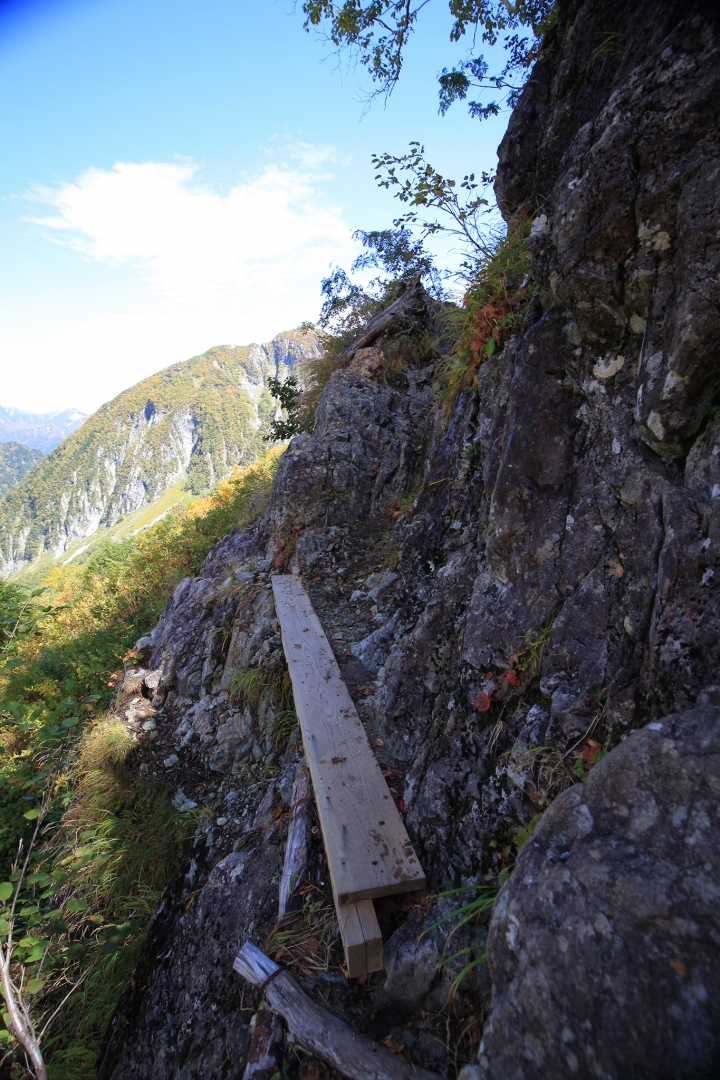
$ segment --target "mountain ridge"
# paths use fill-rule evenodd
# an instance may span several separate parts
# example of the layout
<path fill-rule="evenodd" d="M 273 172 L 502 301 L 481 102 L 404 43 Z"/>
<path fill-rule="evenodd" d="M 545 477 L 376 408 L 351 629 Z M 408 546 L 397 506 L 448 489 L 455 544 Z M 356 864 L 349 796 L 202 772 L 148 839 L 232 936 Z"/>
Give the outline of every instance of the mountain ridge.
<path fill-rule="evenodd" d="M 73 408 L 44 413 L 29 413 L 11 406 L 0 406 L 0 442 L 16 442 L 47 454 L 82 425 L 89 415 Z"/>
<path fill-rule="evenodd" d="M 101 407 L 0 500 L 0 574 L 14 574 L 50 551 L 59 558 L 68 548 L 156 499 L 182 479 L 193 494 L 205 492 L 236 465 L 248 465 L 264 447 L 263 426 L 276 406 L 267 387 L 270 377 L 286 378 L 299 360 L 318 353 L 318 340 L 313 331 L 297 330 L 282 332 L 269 343 L 240 346 L 216 346 L 201 354 L 170 366 L 132 386 Z"/>

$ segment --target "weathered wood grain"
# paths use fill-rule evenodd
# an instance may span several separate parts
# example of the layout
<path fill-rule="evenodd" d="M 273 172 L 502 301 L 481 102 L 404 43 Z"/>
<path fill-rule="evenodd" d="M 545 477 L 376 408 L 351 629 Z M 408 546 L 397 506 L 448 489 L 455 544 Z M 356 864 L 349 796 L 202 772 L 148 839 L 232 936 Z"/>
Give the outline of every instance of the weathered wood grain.
<path fill-rule="evenodd" d="M 343 944 L 347 970 L 349 978 L 357 978 L 383 969 L 382 936 L 372 901 L 366 900 L 355 904 L 337 905 L 337 912 L 340 931 Z"/>
<path fill-rule="evenodd" d="M 275 575 L 272 580 L 283 644 L 292 680 L 295 703 L 314 789 L 336 903 L 341 904 L 424 888 L 425 877 L 336 662 L 326 636 L 302 584 L 292 575 Z"/>
<path fill-rule="evenodd" d="M 343 945 L 345 960 L 349 978 L 358 978 L 368 974 L 366 963 L 366 944 L 363 930 L 358 913 L 358 905 L 354 904 L 338 904 L 336 909 L 341 938 Z M 372 901 L 365 901 L 362 903 L 372 903 Z"/>
<path fill-rule="evenodd" d="M 365 944 L 365 966 L 368 974 L 382 970 L 384 965 L 383 958 L 383 947 L 382 936 L 372 900 L 358 902 L 356 908 Z"/>
<path fill-rule="evenodd" d="M 306 881 L 307 873 L 310 833 L 311 803 L 312 793 L 309 773 L 300 771 L 295 781 L 291 797 L 290 821 L 288 830 L 283 871 L 280 882 L 279 897 L 279 919 L 299 906 L 298 891 Z"/>
<path fill-rule="evenodd" d="M 264 1080 L 281 1069 L 283 1059 L 282 1048 L 283 1050 L 284 1033 L 280 1019 L 275 1013 L 267 1009 L 260 1009 L 253 1018 L 251 1040 L 242 1080 Z"/>
<path fill-rule="evenodd" d="M 409 1064 L 383 1047 L 354 1033 L 347 1025 L 310 999 L 300 988 L 288 971 L 279 971 L 279 967 L 255 946 L 248 942 L 243 946 L 234 962 L 234 970 L 256 987 L 264 987 L 264 995 L 270 1009 L 282 1016 L 286 1023 L 291 1039 L 312 1055 L 326 1062 L 352 1080 L 441 1080 L 438 1075 Z"/>

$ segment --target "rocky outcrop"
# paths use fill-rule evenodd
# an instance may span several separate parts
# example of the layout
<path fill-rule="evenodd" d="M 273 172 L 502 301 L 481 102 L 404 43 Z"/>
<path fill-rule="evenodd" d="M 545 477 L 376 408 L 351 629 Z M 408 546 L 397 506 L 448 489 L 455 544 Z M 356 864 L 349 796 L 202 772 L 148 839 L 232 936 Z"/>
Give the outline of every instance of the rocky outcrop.
<path fill-rule="evenodd" d="M 562 8 L 553 43 L 525 90 L 500 150 L 498 194 L 505 210 L 539 209 L 531 242 L 531 269 L 543 288 L 529 310 L 522 334 L 480 369 L 478 393 L 460 401 L 406 531 L 400 567 L 426 601 L 419 620 L 386 662 L 378 704 L 389 733 L 404 730 L 423 750 L 410 772 L 409 816 L 429 847 L 447 857 L 443 838 L 457 836 L 450 859 L 460 874 L 469 873 L 499 827 L 498 815 L 531 815 L 523 794 L 497 775 L 496 755 L 528 742 L 527 718 L 532 705 L 542 712 L 537 741 L 566 747 L 592 729 L 613 740 L 651 717 L 690 707 L 718 672 L 718 513 L 714 474 L 720 435 L 713 404 L 718 375 L 717 299 L 709 283 L 718 266 L 715 233 L 718 159 L 716 82 L 720 71 L 714 27 L 700 8 L 580 4 Z M 524 695 L 480 717 L 471 705 L 531 635 L 544 629 L 538 701 Z M 671 383 L 673 335 L 686 340 L 689 325 L 698 336 L 692 379 Z M 648 426 L 649 401 L 671 437 L 661 437 Z M 605 39 L 614 42 L 612 60 L 593 53 Z M 682 216 L 700 203 L 708 214 L 702 222 Z M 694 304 L 703 311 L 688 324 L 684 312 Z M 666 405 L 656 393 L 659 379 L 667 388 Z M 644 300 L 629 286 L 642 278 Z"/>
<path fill-rule="evenodd" d="M 718 799 L 710 732 L 720 665 L 720 422 L 715 414 L 718 385 L 718 42 L 712 15 L 702 4 L 565 2 L 501 147 L 497 195 L 506 214 L 533 213 L 530 269 L 540 287 L 517 334 L 479 370 L 477 389 L 466 389 L 449 412 L 437 400 L 433 363 L 388 378 L 382 338 L 333 377 L 321 400 L 314 434 L 297 437 L 283 457 L 266 514 L 254 529 L 229 536 L 212 553 L 199 577 L 183 582 L 145 649 L 148 666 L 161 672 L 154 698 L 160 739 L 175 740 L 172 784 L 201 767 L 217 778 L 216 821 L 196 843 L 211 862 L 241 841 L 254 813 L 266 812 L 301 762 L 295 740 L 277 744 L 278 704 L 238 700 L 233 677 L 259 671 L 266 686 L 285 668 L 268 582 L 275 565 L 302 574 L 383 766 L 391 778 L 432 892 L 498 881 L 545 810 L 497 904 L 488 942 L 495 997 L 475 1075 L 529 1077 L 583 1075 L 712 1075 L 718 938 L 709 905 L 720 880 L 716 860 L 706 850 Z M 168 897 L 160 933 L 114 1022 L 102 1077 L 198 1077 L 230 1020 L 230 962 L 243 936 L 263 944 L 268 897 L 246 906 L 245 892 L 259 896 L 249 859 L 224 894 L 198 876 L 192 889 L 243 912 L 242 919 L 210 918 L 215 964 L 227 970 L 193 1002 L 203 1023 L 188 1026 L 187 1057 L 167 1057 L 169 1014 L 195 977 L 202 983 L 204 923 L 186 933 L 182 902 Z M 386 1037 L 422 1066 L 437 1034 L 416 1028 L 447 1000 L 452 968 L 438 968 L 453 921 L 434 926 L 459 900 L 446 897 L 424 912 L 396 910 L 384 925 L 388 976 L 363 990 L 334 983 L 332 1006 L 364 1033 Z M 435 1068 L 470 1060 L 488 1003 L 485 967 L 469 973 L 446 1018 L 459 1052 L 452 1064 L 441 1046 Z M 457 945 L 479 960 L 488 930 L 481 920 L 464 929 Z M 231 821 L 220 804 L 237 787 L 246 810 Z M 633 1043 L 629 1015 L 642 995 L 644 1014 Z M 640 871 L 649 882 L 644 909 L 633 884 Z M 240 1058 L 222 1066 L 228 1078 L 242 1073 Z M 133 1041 L 118 1034 L 132 1015 Z M 563 924 L 567 952 L 552 928 Z"/>
<path fill-rule="evenodd" d="M 493 983 L 493 1007 L 479 1052 L 479 1069 L 467 1069 L 464 1077 L 553 1080 L 571 1076 L 613 1078 L 636 1077 L 651 1080 L 714 1077 L 720 1068 L 720 974 L 718 970 L 720 854 L 716 842 L 720 817 L 720 690 L 705 692 L 697 709 L 658 720 L 634 733 L 593 770 L 586 784 L 574 787 L 556 799 L 518 858 L 518 865 L 496 903 L 487 947 Z"/>
<path fill-rule="evenodd" d="M 0 501 L 0 574 L 12 573 L 45 552 L 61 556 L 68 548 L 105 527 L 114 525 L 126 515 L 156 501 L 179 482 L 198 495 L 238 465 L 248 465 L 266 446 L 263 441 L 265 422 L 276 407 L 267 387 L 272 377 L 286 378 L 300 359 L 318 355 L 317 335 L 311 331 L 288 331 L 264 345 L 218 347 L 138 383 L 99 410 L 40 463 L 39 467 Z M 169 503 L 157 508 L 160 515 L 168 509 Z"/>

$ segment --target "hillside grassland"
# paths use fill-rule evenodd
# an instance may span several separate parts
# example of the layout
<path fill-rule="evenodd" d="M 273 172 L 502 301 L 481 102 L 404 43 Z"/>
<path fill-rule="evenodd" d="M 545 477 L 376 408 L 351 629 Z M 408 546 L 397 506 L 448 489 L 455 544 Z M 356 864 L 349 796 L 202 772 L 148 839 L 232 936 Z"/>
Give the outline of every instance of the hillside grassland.
<path fill-rule="evenodd" d="M 138 958 L 146 927 L 161 891 L 173 871 L 192 820 L 180 818 L 165 792 L 149 781 L 139 784 L 130 778 L 126 765 L 134 740 L 123 724 L 104 718 L 117 670 L 138 637 L 150 630 L 182 577 L 197 573 L 212 546 L 235 527 L 248 525 L 263 512 L 283 446 L 269 449 L 247 468 L 237 468 L 208 496 L 171 509 L 160 521 L 120 542 L 107 542 L 85 563 L 52 569 L 43 585 L 29 593 L 16 583 L 0 583 L 0 624 L 4 638 L 0 658 L 0 881 L 18 882 L 12 859 L 20 841 L 27 852 L 39 816 L 43 826 L 29 864 L 31 892 L 19 917 L 25 937 L 16 929 L 18 956 L 37 983 L 36 1020 L 48 1017 L 71 987 L 78 987 L 46 1035 L 45 1051 L 53 1080 L 93 1077 L 98 1046 L 121 989 Z M 0 1039 L 8 1045 L 7 1018 Z"/>
<path fill-rule="evenodd" d="M 84 566 L 105 546 L 131 538 L 155 524 L 174 508 L 180 510 L 187 507 L 193 499 L 184 479 L 176 482 L 156 499 L 121 517 L 117 523 L 100 528 L 90 536 L 77 539 L 59 558 L 54 552 L 46 552 L 8 579 L 27 592 L 43 585 L 51 571 L 73 565 L 77 567 Z"/>

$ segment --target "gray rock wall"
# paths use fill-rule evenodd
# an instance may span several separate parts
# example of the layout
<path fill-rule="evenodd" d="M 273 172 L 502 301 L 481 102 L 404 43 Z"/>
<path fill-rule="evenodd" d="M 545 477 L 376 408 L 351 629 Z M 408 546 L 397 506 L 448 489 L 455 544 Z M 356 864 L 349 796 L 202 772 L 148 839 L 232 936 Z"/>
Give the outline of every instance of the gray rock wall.
<path fill-rule="evenodd" d="M 709 702 L 720 700 L 717 689 L 696 709 L 663 718 L 634 733 L 593 770 L 586 784 L 573 787 L 556 800 L 522 850 L 515 871 L 496 902 L 487 946 L 493 982 L 493 1009 L 480 1046 L 478 1071 L 467 1070 L 465 1076 L 517 1080 L 583 1077 L 695 1080 L 717 1076 L 720 1065 L 720 973 L 717 962 L 720 943 L 720 855 L 716 841 L 720 820 L 720 709 Z"/>
<path fill-rule="evenodd" d="M 720 942 L 710 909 L 720 884 L 709 844 L 719 795 L 708 725 L 717 721 L 708 691 L 720 674 L 720 449 L 718 335 L 719 52 L 713 11 L 703 4 L 600 2 L 560 3 L 557 23 L 499 149 L 498 196 L 505 213 L 532 212 L 531 270 L 541 287 L 518 334 L 480 368 L 478 389 L 463 393 L 448 416 L 431 391 L 432 367 L 387 386 L 377 349 L 332 378 L 320 404 L 315 433 L 297 438 L 283 458 L 265 517 L 252 531 L 227 537 L 211 554 L 199 578 L 182 583 L 154 633 L 147 662 L 162 673 L 156 696 L 159 731 L 178 729 L 205 769 L 235 779 L 248 762 L 277 768 L 286 787 L 297 759 L 276 754 L 268 710 L 237 709 L 227 679 L 239 667 L 282 671 L 282 655 L 267 582 L 276 560 L 316 582 L 321 614 L 358 631 L 346 653 L 344 631 L 332 634 L 337 653 L 357 676 L 363 713 L 387 766 L 406 774 L 404 796 L 408 827 L 433 891 L 495 879 L 514 836 L 565 788 L 525 848 L 495 910 L 489 940 L 494 1002 L 477 1071 L 493 1077 L 717 1075 L 713 1004 Z M 170 893 L 136 988 L 129 990 L 113 1024 L 103 1078 L 213 1076 L 215 1040 L 230 1028 L 235 1007 L 229 968 L 190 1003 L 185 987 L 205 970 L 202 902 L 188 920 Z M 213 963 L 221 968 L 248 935 L 262 945 L 276 884 L 256 853 L 231 880 L 219 867 L 193 887 L 233 917 L 212 916 Z M 447 978 L 431 975 L 444 948 L 410 919 L 386 941 L 390 976 L 378 999 L 392 1009 L 416 987 L 415 1012 L 447 996 Z M 354 541 L 373 521 L 380 524 L 361 541 L 382 547 L 380 528 L 389 529 L 394 575 L 383 595 L 370 596 L 375 579 L 350 587 Z M 594 745 L 612 748 L 583 788 L 567 762 Z M 534 678 L 498 699 L 503 673 L 519 654 Z M 460 1000 L 483 1014 L 483 977 L 467 979 Z M 168 1034 L 157 1004 L 182 1020 L 184 1041 Z M 648 924 L 644 919 L 636 873 L 647 879 Z M 711 825 L 690 835 L 702 801 Z M 219 1074 L 240 1076 L 241 1054 Z M 702 787 L 702 800 L 688 810 L 693 785 Z M 475 707 L 481 693 L 494 698 L 485 712 Z M 481 949 L 486 930 L 479 926 L 470 944 Z M 665 724 L 673 744 L 663 758 Z M 133 1016 L 133 1040 L 121 1033 Z"/>

